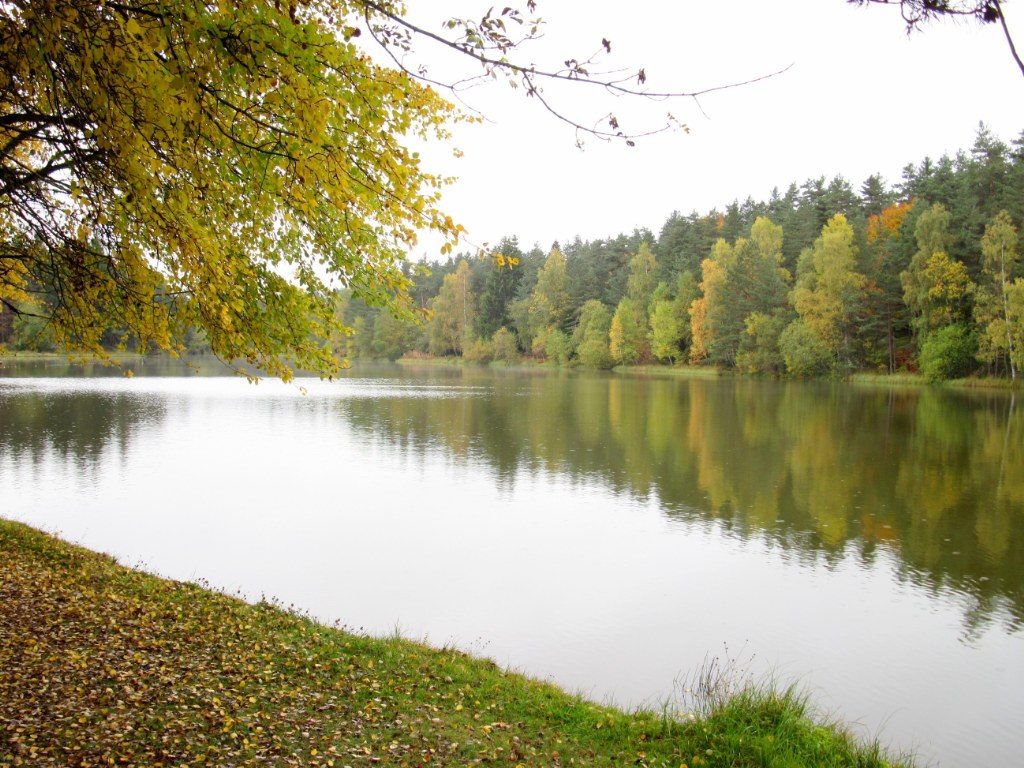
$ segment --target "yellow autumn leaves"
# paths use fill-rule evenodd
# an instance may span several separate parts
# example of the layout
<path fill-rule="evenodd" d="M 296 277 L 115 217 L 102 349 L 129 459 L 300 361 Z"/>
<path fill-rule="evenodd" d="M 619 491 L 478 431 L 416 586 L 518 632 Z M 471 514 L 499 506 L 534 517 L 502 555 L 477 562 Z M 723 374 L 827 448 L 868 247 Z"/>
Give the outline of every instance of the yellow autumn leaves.
<path fill-rule="evenodd" d="M 336 328 L 332 291 L 345 286 L 364 299 L 408 313 L 407 280 L 400 261 L 421 230 L 435 230 L 451 245 L 462 229 L 438 210 L 438 191 L 445 180 L 424 170 L 405 138 L 446 138 L 446 124 L 456 116 L 449 104 L 406 73 L 377 66 L 343 34 L 363 5 L 325 0 L 302 4 L 165 2 L 146 12 L 76 0 L 37 0 L 0 8 L 0 71 L 11 74 L 0 82 L 0 168 L 0 236 L 5 252 L 0 269 L 0 294 L 21 301 L 14 291 L 26 280 L 36 288 L 59 342 L 101 354 L 100 337 L 112 327 L 133 335 L 142 345 L 173 350 L 184 327 L 203 327 L 215 352 L 228 359 L 246 360 L 287 378 L 291 364 L 328 374 L 336 368 L 326 341 Z M 7 265 L 12 256 L 24 273 Z"/>

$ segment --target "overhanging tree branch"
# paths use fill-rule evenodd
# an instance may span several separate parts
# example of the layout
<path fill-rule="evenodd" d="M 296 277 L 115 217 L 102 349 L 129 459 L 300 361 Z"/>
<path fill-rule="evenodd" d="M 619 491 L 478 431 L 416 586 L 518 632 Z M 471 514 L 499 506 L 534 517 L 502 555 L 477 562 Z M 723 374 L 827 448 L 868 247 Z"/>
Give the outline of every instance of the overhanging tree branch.
<path fill-rule="evenodd" d="M 1024 76 L 1024 63 L 1016 48 L 1003 11 L 1001 0 L 846 0 L 860 6 L 870 4 L 898 6 L 906 24 L 908 33 L 917 29 L 924 23 L 943 17 L 970 18 L 984 24 L 999 23 L 1006 39 L 1012 57 Z"/>
<path fill-rule="evenodd" d="M 373 37 L 400 68 L 426 83 L 457 93 L 460 85 L 468 81 L 444 82 L 427 76 L 424 70 L 414 72 L 398 59 L 391 48 L 408 50 L 413 36 L 421 37 L 473 60 L 485 69 L 477 79 L 503 73 L 515 85 L 522 86 L 527 96 L 535 96 L 545 110 L 577 131 L 604 140 L 621 140 L 632 147 L 636 139 L 685 126 L 670 115 L 664 124 L 656 128 L 630 132 L 623 130 L 615 114 L 608 114 L 591 125 L 570 116 L 542 95 L 541 83 L 545 81 L 565 83 L 600 89 L 612 95 L 658 100 L 689 99 L 699 104 L 699 98 L 712 93 L 752 85 L 777 76 L 789 70 L 793 64 L 751 78 L 695 90 L 652 90 L 645 87 L 649 75 L 642 67 L 625 77 L 620 77 L 622 71 L 596 72 L 593 68 L 600 56 L 611 51 L 611 42 L 604 37 L 597 52 L 584 59 L 567 58 L 562 69 L 544 68 L 515 62 L 507 55 L 525 43 L 538 39 L 539 19 L 527 23 L 517 10 L 506 6 L 496 18 L 493 7 L 479 23 L 454 18 L 446 24 L 451 30 L 462 29 L 462 38 L 449 38 L 412 22 L 386 4 L 371 0 L 359 0 L 365 9 L 365 20 Z M 506 34 L 506 21 L 529 27 L 529 31 L 516 40 Z M 395 26 L 388 28 L 373 19 L 374 14 Z M 526 4 L 531 12 L 537 8 L 532 0 Z M 610 130 L 597 127 L 606 123 Z"/>

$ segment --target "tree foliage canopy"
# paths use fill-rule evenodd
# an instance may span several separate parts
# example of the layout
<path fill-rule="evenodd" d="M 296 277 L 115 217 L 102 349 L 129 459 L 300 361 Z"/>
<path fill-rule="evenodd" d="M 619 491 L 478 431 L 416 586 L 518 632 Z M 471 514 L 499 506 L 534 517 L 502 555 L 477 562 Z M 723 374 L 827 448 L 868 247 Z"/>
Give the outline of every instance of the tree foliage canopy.
<path fill-rule="evenodd" d="M 351 19 L 366 8 L 348 0 L 322 0 L 286 5 L 248 0 L 214 3 L 156 0 L 126 3 L 79 0 L 14 0 L 0 4 L 0 299 L 8 312 L 48 316 L 57 342 L 101 354 L 100 336 L 111 324 L 134 336 L 141 346 L 174 350 L 182 329 L 192 324 L 206 329 L 212 350 L 226 360 L 247 360 L 276 375 L 290 375 L 282 358 L 326 374 L 336 365 L 324 341 L 332 330 L 333 290 L 342 285 L 372 304 L 404 296 L 407 281 L 398 264 L 419 230 L 431 229 L 455 240 L 460 229 L 436 208 L 441 179 L 424 171 L 405 139 L 443 136 L 454 111 L 446 101 L 405 72 L 376 65 L 353 42 Z"/>

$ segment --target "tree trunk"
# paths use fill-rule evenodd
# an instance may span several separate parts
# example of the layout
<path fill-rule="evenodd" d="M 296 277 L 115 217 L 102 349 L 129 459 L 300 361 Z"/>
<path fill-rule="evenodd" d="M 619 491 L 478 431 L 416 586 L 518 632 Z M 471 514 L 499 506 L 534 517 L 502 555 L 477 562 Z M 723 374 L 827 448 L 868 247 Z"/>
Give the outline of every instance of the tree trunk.
<path fill-rule="evenodd" d="M 895 357 L 894 348 L 893 327 L 892 318 L 890 315 L 887 319 L 887 338 L 889 362 L 889 374 L 895 374 Z"/>

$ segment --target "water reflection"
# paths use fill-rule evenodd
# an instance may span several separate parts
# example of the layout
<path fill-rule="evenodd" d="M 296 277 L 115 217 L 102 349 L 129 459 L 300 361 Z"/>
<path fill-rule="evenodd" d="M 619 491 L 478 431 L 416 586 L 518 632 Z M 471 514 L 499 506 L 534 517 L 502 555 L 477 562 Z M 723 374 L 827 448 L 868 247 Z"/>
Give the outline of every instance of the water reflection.
<path fill-rule="evenodd" d="M 397 622 L 412 635 L 460 645 L 600 699 L 610 695 L 626 706 L 661 701 L 672 681 L 727 645 L 757 653 L 758 673 L 792 674 L 809 683 L 824 707 L 952 766 L 1008 766 L 1019 763 L 1022 664 L 1024 465 L 1022 407 L 1011 395 L 731 380 L 648 379 L 535 370 L 354 370 L 342 383 L 300 382 L 302 387 L 180 375 L 194 371 L 141 369 L 168 375 L 0 379 L 0 515 L 21 519 L 175 579 L 208 579 L 215 587 L 276 596 L 321 618 L 387 633 Z"/>
<path fill-rule="evenodd" d="M 20 390 L 16 388 L 0 387 L 0 458 L 10 457 L 37 462 L 56 457 L 88 471 L 100 463 L 109 448 L 113 447 L 127 453 L 133 437 L 141 428 L 158 422 L 165 412 L 162 399 L 119 395 L 102 392 Z"/>
<path fill-rule="evenodd" d="M 738 380 L 662 380 L 548 375 L 492 378 L 488 397 L 418 401 L 397 397 L 336 403 L 348 422 L 404 450 L 424 453 L 443 445 L 456 457 L 487 461 L 502 482 L 512 486 L 522 470 L 562 473 L 580 481 L 605 483 L 617 492 L 657 500 L 667 516 L 685 521 L 718 520 L 739 538 L 762 537 L 794 556 L 838 561 L 853 546 L 868 565 L 882 548 L 898 556 L 900 577 L 933 590 L 953 588 L 972 598 L 963 620 L 970 637 L 995 615 L 1005 615 L 1014 630 L 1024 621 L 1024 411 L 1011 395 Z"/>
<path fill-rule="evenodd" d="M 837 564 L 852 551 L 869 566 L 883 550 L 897 561 L 899 578 L 936 592 L 951 588 L 969 597 L 964 612 L 965 638 L 973 637 L 996 616 L 1014 631 L 1024 622 L 1024 410 L 1012 394 L 856 387 L 842 384 L 783 383 L 745 380 L 655 379 L 548 372 L 505 372 L 482 369 L 414 371 L 390 368 L 382 380 L 380 372 L 354 371 L 342 390 L 320 384 L 308 398 L 266 403 L 284 429 L 296 409 L 338 419 L 375 441 L 422 460 L 440 448 L 456 461 L 484 463 L 497 484 L 512 495 L 518 478 L 542 471 L 656 503 L 666 517 L 688 524 L 714 522 L 735 537 L 761 540 L 791 558 Z M 8 379 L 0 385 L 0 459 L 39 459 L 53 454 L 89 473 L 110 446 L 125 455 L 137 431 L 163 421 L 170 393 L 109 378 L 110 386 L 84 389 L 38 386 L 58 379 Z M 154 374 L 197 371 L 163 364 L 151 367 Z M 223 370 L 203 363 L 199 371 Z"/>

